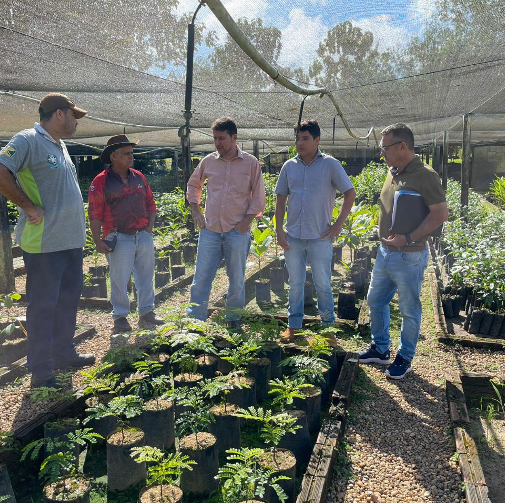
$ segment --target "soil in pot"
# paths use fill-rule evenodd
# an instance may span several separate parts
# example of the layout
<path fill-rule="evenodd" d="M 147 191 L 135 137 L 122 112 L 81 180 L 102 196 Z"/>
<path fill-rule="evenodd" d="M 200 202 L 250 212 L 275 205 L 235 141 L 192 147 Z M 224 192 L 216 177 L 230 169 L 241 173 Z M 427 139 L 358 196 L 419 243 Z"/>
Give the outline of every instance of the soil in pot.
<path fill-rule="evenodd" d="M 284 291 L 284 267 L 271 267 L 270 270 L 270 287 L 272 291 L 276 292 L 280 292 Z"/>
<path fill-rule="evenodd" d="M 268 397 L 269 385 L 271 378 L 271 361 L 265 357 L 263 358 L 257 358 L 248 363 L 248 375 L 254 379 L 256 383 L 256 399 L 259 403 Z"/>
<path fill-rule="evenodd" d="M 287 498 L 286 503 L 295 503 L 296 465 L 297 461 L 295 456 L 290 450 L 279 448 L 278 449 L 266 451 L 260 458 L 259 462 L 260 466 L 268 469 L 275 470 L 275 476 L 282 475 L 290 478 L 287 480 L 283 480 L 278 483 L 286 494 Z M 275 491 L 271 487 L 267 487 L 265 493 L 265 500 L 269 503 L 281 503 Z"/>
<path fill-rule="evenodd" d="M 185 266 L 183 265 L 172 265 L 171 269 L 172 273 L 172 279 L 174 280 L 185 275 Z"/>
<path fill-rule="evenodd" d="M 215 377 L 218 366 L 218 357 L 211 355 L 204 354 L 206 355 L 201 355 L 196 358 L 197 368 L 198 373 L 202 375 L 206 379 L 211 379 Z"/>
<path fill-rule="evenodd" d="M 282 348 L 276 341 L 270 341 L 264 345 L 264 349 L 265 353 L 264 356 L 270 360 L 271 364 L 271 379 L 282 378 L 282 367 L 280 363 L 282 359 Z"/>
<path fill-rule="evenodd" d="M 215 478 L 218 472 L 219 464 L 217 441 L 215 436 L 206 432 L 189 435 L 180 439 L 179 449 L 181 453 L 189 456 L 191 460 L 195 461 L 197 464 L 193 466 L 193 471 L 185 470 L 181 476 L 181 489 L 186 493 L 191 493 L 201 495 L 208 495 L 217 489 L 219 483 Z"/>
<path fill-rule="evenodd" d="M 27 355 L 27 340 L 25 336 L 23 338 L 11 340 L 6 340 L 1 346 L 4 357 L 5 364 L 8 365 L 22 358 Z"/>
<path fill-rule="evenodd" d="M 270 287 L 270 280 L 266 279 L 260 279 L 255 281 L 255 288 L 256 302 L 259 304 L 264 303 L 271 302 Z"/>
<path fill-rule="evenodd" d="M 235 404 L 242 408 L 247 408 L 250 406 L 256 406 L 256 385 L 255 380 L 251 377 L 240 376 L 231 378 L 232 381 L 235 382 L 244 383 L 250 387 L 246 388 L 247 387 L 239 388 L 234 388 L 229 391 L 228 402 Z"/>
<path fill-rule="evenodd" d="M 312 446 L 305 412 L 301 410 L 293 410 L 285 412 L 296 419 L 295 425 L 302 426 L 294 432 L 296 433 L 286 433 L 282 438 L 279 444 L 280 447 L 290 450 L 296 457 L 298 470 L 299 469 L 307 464 L 310 458 L 312 451 Z"/>
<path fill-rule="evenodd" d="M 145 479 L 146 475 L 146 468 L 145 463 L 137 463 L 130 455 L 132 448 L 145 445 L 144 440 L 144 434 L 141 430 L 134 428 L 130 428 L 123 431 L 120 430 L 113 433 L 107 438 L 107 468 L 108 486 L 111 491 L 120 491 L 136 484 Z"/>
<path fill-rule="evenodd" d="M 141 427 L 145 436 L 145 445 L 166 449 L 170 448 L 174 443 L 175 438 L 174 415 L 174 407 L 172 401 L 157 399 L 152 399 L 144 403 L 143 412 L 141 418 Z"/>
<path fill-rule="evenodd" d="M 313 433 L 319 430 L 321 425 L 321 388 L 317 386 L 313 386 L 308 388 L 302 388 L 301 393 L 306 399 L 294 398 L 294 405 L 297 409 L 305 411 L 307 417 L 307 421 L 309 432 Z"/>
<path fill-rule="evenodd" d="M 237 405 L 231 404 L 223 405 L 225 404 L 219 404 L 212 407 L 209 411 L 215 416 L 215 422 L 211 423 L 208 430 L 217 438 L 218 453 L 225 453 L 226 449 L 236 448 L 240 448 L 241 444 L 240 433 L 241 435 L 240 424 L 240 418 L 232 415 L 240 409 Z"/>
<path fill-rule="evenodd" d="M 63 477 L 59 478 L 56 482 L 44 487 L 44 494 L 48 502 L 61 502 L 63 501 L 67 503 L 89 503 L 90 499 L 91 481 L 86 477 L 82 475 L 72 475 L 74 476 Z"/>
<path fill-rule="evenodd" d="M 169 259 L 170 258 L 167 257 L 163 258 L 156 258 L 155 263 L 156 271 L 159 272 L 168 272 L 169 270 Z"/>
<path fill-rule="evenodd" d="M 194 262 L 196 253 L 196 247 L 194 244 L 190 243 L 183 246 L 183 258 L 185 263 L 187 263 Z"/>
<path fill-rule="evenodd" d="M 170 272 L 168 271 L 159 271 L 155 273 L 155 288 L 161 288 L 165 286 L 170 280 Z"/>
<path fill-rule="evenodd" d="M 140 491 L 139 498 L 140 503 L 181 503 L 183 498 L 183 491 L 177 486 L 162 484 L 164 485 L 152 485 L 144 488 Z"/>
<path fill-rule="evenodd" d="M 14 494 L 9 476 L 6 465 L 4 463 L 0 463 L 0 496 L 9 496 L 3 503 L 16 503 L 15 495 Z"/>
<path fill-rule="evenodd" d="M 170 254 L 171 265 L 173 266 L 176 265 L 180 265 L 182 264 L 181 251 L 179 250 L 175 250 L 177 251 L 172 251 Z"/>
<path fill-rule="evenodd" d="M 84 285 L 83 288 L 82 293 L 82 297 L 87 298 L 95 298 L 99 297 L 100 291 L 99 286 L 95 284 L 96 285 Z"/>

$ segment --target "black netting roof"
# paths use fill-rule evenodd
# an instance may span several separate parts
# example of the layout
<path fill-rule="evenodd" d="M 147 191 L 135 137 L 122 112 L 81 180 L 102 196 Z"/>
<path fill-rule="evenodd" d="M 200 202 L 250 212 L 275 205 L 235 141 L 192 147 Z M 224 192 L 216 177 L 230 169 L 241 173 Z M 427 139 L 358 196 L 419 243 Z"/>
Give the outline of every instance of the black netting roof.
<path fill-rule="evenodd" d="M 407 122 L 413 127 L 418 144 L 439 141 L 447 130 L 452 141 L 461 140 L 462 116 L 471 112 L 472 142 L 505 141 L 505 8 L 500 0 L 393 0 L 387 3 L 356 2 L 329 0 L 315 2 L 296 0 L 235 0 L 223 2 L 248 39 L 269 63 L 299 86 L 307 89 L 330 88 L 351 128 L 358 136 L 365 136 L 371 126 L 379 129 L 393 122 Z M 49 91 L 65 92 L 90 115 L 80 121 L 76 141 L 91 145 L 103 145 L 108 137 L 124 130 L 147 146 L 179 146 L 178 128 L 183 124 L 187 36 L 187 25 L 199 3 L 195 0 L 180 3 L 174 0 L 88 0 L 82 3 L 69 0 L 2 0 L 0 15 L 0 141 L 37 121 L 37 101 Z M 292 125 L 297 119 L 302 96 L 282 87 L 257 67 L 228 36 L 208 6 L 202 6 L 196 18 L 196 43 L 191 144 L 199 149 L 213 148 L 209 128 L 214 119 L 227 114 L 234 117 L 239 127 L 239 139 L 265 141 L 268 148 L 279 148 L 292 143 Z M 354 147 L 357 141 L 349 136 L 329 98 L 315 95 L 305 100 L 304 117 L 317 117 L 322 127 L 322 143 Z"/>

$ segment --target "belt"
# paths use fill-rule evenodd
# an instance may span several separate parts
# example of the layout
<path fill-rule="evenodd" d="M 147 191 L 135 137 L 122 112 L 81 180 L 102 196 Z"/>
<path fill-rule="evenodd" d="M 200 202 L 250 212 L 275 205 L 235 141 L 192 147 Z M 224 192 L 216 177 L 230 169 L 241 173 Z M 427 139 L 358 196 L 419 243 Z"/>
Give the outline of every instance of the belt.
<path fill-rule="evenodd" d="M 426 246 L 424 242 L 422 245 L 409 246 L 395 247 L 397 246 L 386 245 L 386 247 L 389 251 L 396 252 L 416 252 L 423 251 Z"/>
<path fill-rule="evenodd" d="M 124 234 L 131 235 L 135 235 L 144 230 L 145 230 L 145 226 L 144 228 L 138 229 L 137 229 L 117 230 L 117 232 Z"/>

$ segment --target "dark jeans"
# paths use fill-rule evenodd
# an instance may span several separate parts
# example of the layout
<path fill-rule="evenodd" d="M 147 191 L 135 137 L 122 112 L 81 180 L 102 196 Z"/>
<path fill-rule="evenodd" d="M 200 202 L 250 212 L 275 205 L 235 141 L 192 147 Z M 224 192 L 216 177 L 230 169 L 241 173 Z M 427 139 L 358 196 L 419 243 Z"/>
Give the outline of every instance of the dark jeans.
<path fill-rule="evenodd" d="M 53 361 L 75 354 L 75 349 L 72 342 L 75 331 L 78 302 L 82 292 L 83 278 L 82 268 L 83 260 L 82 248 L 36 254 L 22 252 L 27 274 L 26 291 L 28 306 L 26 314 L 28 339 L 28 368 L 37 377 L 45 377 L 51 374 L 53 369 Z"/>

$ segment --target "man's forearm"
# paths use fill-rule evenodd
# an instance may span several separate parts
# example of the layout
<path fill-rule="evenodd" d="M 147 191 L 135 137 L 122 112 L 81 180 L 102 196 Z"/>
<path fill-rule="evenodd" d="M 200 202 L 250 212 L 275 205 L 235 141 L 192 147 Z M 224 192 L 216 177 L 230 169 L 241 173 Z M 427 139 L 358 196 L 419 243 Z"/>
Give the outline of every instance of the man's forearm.
<path fill-rule="evenodd" d="M 101 229 L 102 223 L 101 221 L 97 219 L 92 219 L 94 220 L 90 220 L 90 227 L 95 244 L 101 240 Z"/>
<path fill-rule="evenodd" d="M 34 204 L 19 187 L 10 171 L 5 166 L 0 164 L 0 192 L 5 197 L 26 211 L 28 211 L 33 208 Z"/>
<path fill-rule="evenodd" d="M 146 228 L 146 229 L 148 232 L 152 232 L 152 228 L 153 230 L 156 214 L 156 212 L 155 211 L 152 211 L 148 212 L 148 224 Z"/>
<path fill-rule="evenodd" d="M 356 196 L 355 189 L 353 188 L 348 190 L 343 194 L 344 198 L 339 214 L 337 218 L 337 222 L 345 222 L 345 221 L 351 210 Z"/>
<path fill-rule="evenodd" d="M 276 200 L 275 219 L 276 217 L 276 230 L 282 230 L 283 228 L 284 218 L 286 209 L 287 197 L 282 195 L 277 195 Z"/>

